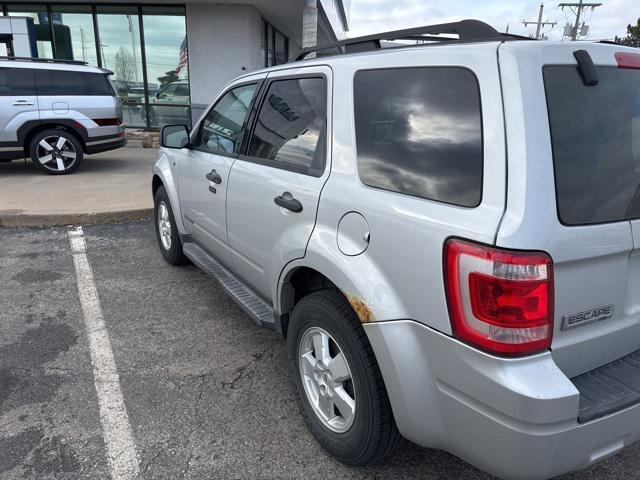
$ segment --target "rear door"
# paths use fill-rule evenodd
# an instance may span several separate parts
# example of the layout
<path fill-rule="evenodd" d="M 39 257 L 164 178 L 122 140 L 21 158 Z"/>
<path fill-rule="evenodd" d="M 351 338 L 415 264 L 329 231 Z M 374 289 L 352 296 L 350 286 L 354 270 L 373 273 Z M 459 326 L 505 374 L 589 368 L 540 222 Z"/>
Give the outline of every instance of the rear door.
<path fill-rule="evenodd" d="M 557 364 L 571 377 L 596 368 L 640 348 L 640 196 L 640 70 L 619 67 L 615 58 L 622 48 L 596 44 L 566 45 L 551 45 L 536 56 L 528 55 L 532 47 L 513 44 L 501 49 L 506 108 L 509 114 L 506 125 L 511 125 L 509 140 L 509 207 L 498 236 L 498 246 L 547 251 L 554 261 L 555 303 L 555 320 L 552 354 Z M 590 86 L 573 53 L 577 50 L 587 50 L 595 66 L 598 83 Z"/>
<path fill-rule="evenodd" d="M 35 90 L 33 69 L 15 67 L 11 68 L 3 67 L 0 71 L 0 158 L 14 158 L 22 152 L 23 146 L 18 143 L 18 129 L 28 121 L 39 121 L 38 102 Z"/>
<path fill-rule="evenodd" d="M 178 188 L 182 210 L 184 225 L 187 231 L 196 241 L 228 266 L 231 262 L 227 244 L 226 202 L 229 172 L 236 158 L 242 139 L 243 127 L 253 98 L 259 87 L 260 79 L 232 87 L 221 96 L 197 126 L 192 136 L 190 148 L 183 148 L 180 157 L 178 177 Z"/>
<path fill-rule="evenodd" d="M 227 205 L 229 242 L 234 269 L 266 297 L 270 298 L 272 284 L 278 276 L 284 264 L 296 258 L 302 257 L 314 226 L 320 193 L 329 173 L 329 106 L 331 102 L 331 70 L 323 65 L 304 68 L 278 71 L 269 74 L 245 155 L 241 155 L 234 165 L 229 180 Z"/>

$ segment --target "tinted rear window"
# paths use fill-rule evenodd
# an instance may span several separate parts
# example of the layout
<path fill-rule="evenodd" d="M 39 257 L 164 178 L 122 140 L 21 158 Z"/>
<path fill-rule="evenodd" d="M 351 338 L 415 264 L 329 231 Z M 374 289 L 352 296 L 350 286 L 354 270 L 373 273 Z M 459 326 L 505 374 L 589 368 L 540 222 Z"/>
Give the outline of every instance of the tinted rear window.
<path fill-rule="evenodd" d="M 550 124 L 559 219 L 565 224 L 574 225 L 610 222 L 640 217 L 640 71 L 619 69 L 614 67 L 596 67 L 600 82 L 596 86 L 586 87 L 582 82 L 577 68 L 572 66 L 546 66 L 543 70 Z"/>
<path fill-rule="evenodd" d="M 52 70 L 35 70 L 36 82 L 38 95 L 45 96 L 70 96 L 74 95 L 95 96 L 112 96 L 113 92 L 106 75 L 98 73 Z"/>
<path fill-rule="evenodd" d="M 482 127 L 479 88 L 476 78 L 470 70 L 453 67 L 425 67 L 360 71 L 355 76 L 354 89 L 356 136 L 359 176 L 366 185 L 423 198 L 469 207 L 477 206 L 481 202 L 482 184 Z"/>

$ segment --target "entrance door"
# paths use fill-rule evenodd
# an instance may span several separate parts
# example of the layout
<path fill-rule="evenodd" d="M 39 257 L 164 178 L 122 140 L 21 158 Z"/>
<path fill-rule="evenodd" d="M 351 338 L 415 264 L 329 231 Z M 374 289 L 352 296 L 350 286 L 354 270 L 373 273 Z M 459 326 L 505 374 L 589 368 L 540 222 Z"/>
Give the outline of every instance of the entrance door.
<path fill-rule="evenodd" d="M 271 284 L 287 262 L 304 256 L 306 246 L 315 224 L 316 213 L 320 192 L 329 174 L 328 133 L 327 113 L 329 109 L 331 72 L 327 67 L 309 67 L 296 70 L 293 76 L 291 70 L 270 73 L 248 144 L 247 155 L 241 155 L 233 166 L 229 181 L 227 206 L 229 243 L 234 269 L 266 297 L 271 298 Z"/>
<path fill-rule="evenodd" d="M 255 82 L 233 87 L 220 98 L 197 127 L 189 149 L 185 149 L 180 161 L 178 176 L 178 185 L 184 223 L 187 233 L 191 234 L 193 239 L 224 263 L 229 264 L 231 260 L 228 252 L 226 224 L 226 201 L 228 177 L 242 139 L 243 126 L 250 105 L 259 83 Z"/>

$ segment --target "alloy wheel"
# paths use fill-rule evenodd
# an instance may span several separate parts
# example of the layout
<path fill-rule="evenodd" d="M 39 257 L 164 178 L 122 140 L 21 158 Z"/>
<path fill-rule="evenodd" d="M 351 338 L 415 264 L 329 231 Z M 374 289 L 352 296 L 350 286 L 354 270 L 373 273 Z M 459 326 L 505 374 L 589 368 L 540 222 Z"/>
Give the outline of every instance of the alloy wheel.
<path fill-rule="evenodd" d="M 70 140 L 63 136 L 49 136 L 42 139 L 38 144 L 36 148 L 36 153 L 37 159 L 43 167 L 49 170 L 60 172 L 71 169 L 76 162 L 78 155 L 74 146 Z"/>
<path fill-rule="evenodd" d="M 158 206 L 158 230 L 160 234 L 160 238 L 163 246 L 166 250 L 170 250 L 172 245 L 171 236 L 171 223 L 168 208 L 165 202 L 161 201 Z"/>
<path fill-rule="evenodd" d="M 355 420 L 356 402 L 354 386 L 350 369 L 345 356 L 336 341 L 323 329 L 316 327 L 311 327 L 305 331 L 301 338 L 299 349 L 299 368 L 306 396 L 314 411 L 324 426 L 337 433 L 343 433 L 349 430 Z"/>

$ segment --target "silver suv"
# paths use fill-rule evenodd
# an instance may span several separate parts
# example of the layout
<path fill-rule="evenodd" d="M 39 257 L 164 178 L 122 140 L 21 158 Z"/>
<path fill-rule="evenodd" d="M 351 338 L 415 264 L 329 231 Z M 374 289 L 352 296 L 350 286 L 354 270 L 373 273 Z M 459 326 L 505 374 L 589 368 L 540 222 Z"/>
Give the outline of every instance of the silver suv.
<path fill-rule="evenodd" d="M 61 61 L 8 57 L 1 57 L 0 62 L 0 161 L 9 161 L 20 158 L 30 157 L 35 165 L 46 173 L 57 175 L 71 173 L 78 167 L 84 155 L 120 148 L 126 144 L 122 122 L 122 108 L 108 77 L 113 72 L 74 61 Z"/>
<path fill-rule="evenodd" d="M 539 42 L 498 33 L 485 23 L 466 21 L 349 40 L 318 48 L 318 59 L 295 62 L 244 76 L 228 84 L 189 134 L 184 126 L 165 126 L 153 180 L 157 236 L 164 259 L 175 265 L 189 260 L 216 278 L 253 319 L 287 338 L 290 370 L 304 420 L 319 442 L 344 464 L 361 465 L 381 460 L 405 438 L 425 447 L 445 449 L 492 474 L 512 478 L 545 478 L 590 465 L 616 453 L 640 437 L 640 56 L 635 49 L 598 42 Z M 418 45 L 399 45 L 392 40 L 420 37 Z"/>

